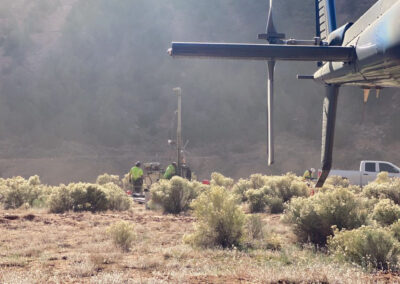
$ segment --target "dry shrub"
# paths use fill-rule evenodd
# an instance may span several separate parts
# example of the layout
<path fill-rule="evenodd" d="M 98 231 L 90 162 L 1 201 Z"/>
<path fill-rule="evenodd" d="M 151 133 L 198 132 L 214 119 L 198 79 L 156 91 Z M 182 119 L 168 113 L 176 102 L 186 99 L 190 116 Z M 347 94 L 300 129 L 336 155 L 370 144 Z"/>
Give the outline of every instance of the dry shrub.
<path fill-rule="evenodd" d="M 233 185 L 232 190 L 234 193 L 241 197 L 241 198 L 243 202 L 247 201 L 247 194 L 246 196 L 247 191 L 254 188 L 251 182 L 251 181 L 244 179 L 239 179 L 239 181 L 235 184 Z"/>
<path fill-rule="evenodd" d="M 214 186 L 222 186 L 227 188 L 231 188 L 233 186 L 234 182 L 234 180 L 228 177 L 226 177 L 220 173 L 216 172 L 213 172 L 211 175 L 211 185 Z"/>
<path fill-rule="evenodd" d="M 272 176 L 267 179 L 263 189 L 266 194 L 270 196 L 279 197 L 285 202 L 289 201 L 290 199 L 294 197 L 309 196 L 309 191 L 307 185 L 303 182 L 301 178 L 298 177 L 291 173 L 287 173 L 286 175 L 282 176 Z"/>
<path fill-rule="evenodd" d="M 59 187 L 54 188 L 49 200 L 49 204 L 48 204 L 50 212 L 55 213 L 61 213 L 69 210 L 78 211 L 88 211 L 95 212 L 109 210 L 116 210 L 120 211 L 127 210 L 132 206 L 132 200 L 120 187 L 113 183 L 104 184 L 103 186 L 97 184 L 83 183 L 72 183 L 67 186 L 63 185 Z"/>
<path fill-rule="evenodd" d="M 0 178 L 0 202 L 5 209 L 13 209 L 18 208 L 25 204 L 29 206 L 37 207 L 41 207 L 45 205 L 47 197 L 50 190 L 48 186 L 42 185 L 38 176 L 32 176 L 27 180 L 22 177 L 15 177 L 8 179 L 4 179 Z"/>
<path fill-rule="evenodd" d="M 189 209 L 191 201 L 196 198 L 201 191 L 204 190 L 204 186 L 198 182 L 190 182 L 187 180 L 177 176 L 176 176 L 169 180 L 161 180 L 151 186 L 151 200 L 153 204 L 161 206 L 164 212 L 167 213 L 177 214 L 181 212 Z"/>
<path fill-rule="evenodd" d="M 347 188 L 350 186 L 350 183 L 348 179 L 338 176 L 329 176 L 326 181 L 324 185 L 324 186 L 328 186 L 330 185 L 334 187 L 338 187 Z"/>
<path fill-rule="evenodd" d="M 71 210 L 73 206 L 73 200 L 67 187 L 63 185 L 61 185 L 61 186 L 54 189 L 50 196 L 48 204 L 49 210 L 52 213 L 63 213 L 63 212 Z"/>
<path fill-rule="evenodd" d="M 400 220 L 397 221 L 390 226 L 390 230 L 395 239 L 400 242 Z"/>
<path fill-rule="evenodd" d="M 364 187 L 363 192 L 364 195 L 370 198 L 385 199 L 391 199 L 395 203 L 400 205 L 400 178 L 389 178 L 387 172 L 381 172 L 375 181 L 370 183 Z"/>
<path fill-rule="evenodd" d="M 269 208 L 269 212 L 272 214 L 278 214 L 283 212 L 284 210 L 284 204 L 283 200 L 279 197 L 271 196 L 273 197 L 267 197 L 266 200 L 266 204 L 267 204 Z"/>
<path fill-rule="evenodd" d="M 107 210 L 107 205 L 108 207 L 107 201 L 106 194 L 99 185 L 90 184 L 82 183 L 73 183 L 68 185 L 73 202 L 73 211 L 89 211 L 94 212 Z"/>
<path fill-rule="evenodd" d="M 249 180 L 251 184 L 251 188 L 258 189 L 262 188 L 266 183 L 266 181 L 270 178 L 267 176 L 265 176 L 261 174 L 251 174 Z"/>
<path fill-rule="evenodd" d="M 133 204 L 132 200 L 119 186 L 114 183 L 108 183 L 103 185 L 102 189 L 106 195 L 108 206 L 107 205 L 108 210 L 120 211 L 124 211 L 130 209 Z"/>
<path fill-rule="evenodd" d="M 259 215 L 251 215 L 247 216 L 245 226 L 246 239 L 250 240 L 255 240 L 262 239 L 264 236 L 264 230 L 262 221 Z"/>
<path fill-rule="evenodd" d="M 285 221 L 293 224 L 295 232 L 301 242 L 311 242 L 320 245 L 325 245 L 328 238 L 333 232 L 331 227 L 335 225 L 340 230 L 345 228 L 350 229 L 356 228 L 366 223 L 367 211 L 362 201 L 354 194 L 347 189 L 343 188 L 337 188 L 332 191 L 320 192 L 309 198 L 300 197 L 292 199 L 287 208 L 284 218 Z"/>
<path fill-rule="evenodd" d="M 110 183 L 113 183 L 118 186 L 121 186 L 121 182 L 119 176 L 117 175 L 112 175 L 105 173 L 103 175 L 99 175 L 96 180 L 96 184 L 103 185 Z"/>
<path fill-rule="evenodd" d="M 184 236 L 184 241 L 194 246 L 203 247 L 212 247 L 219 246 L 225 248 L 237 247 L 241 245 L 244 230 L 245 218 L 243 211 L 239 205 L 239 201 L 236 195 L 232 193 L 224 187 L 212 186 L 208 190 L 204 191 L 198 198 L 194 200 L 192 204 L 197 221 L 194 234 Z"/>
<path fill-rule="evenodd" d="M 389 231 L 383 228 L 365 227 L 363 227 L 349 231 L 344 230 L 340 232 L 336 230 L 333 238 L 329 239 L 328 244 L 329 250 L 338 257 L 342 257 L 346 260 L 360 265 L 367 268 L 371 268 L 387 270 L 396 267 L 399 253 L 400 253 L 400 245 L 394 238 Z"/>
<path fill-rule="evenodd" d="M 251 189 L 246 192 L 246 196 L 249 203 L 249 208 L 252 213 L 264 212 L 265 208 L 267 204 L 267 198 L 263 190 L 261 189 Z"/>
<path fill-rule="evenodd" d="M 121 221 L 114 224 L 108 228 L 107 232 L 110 236 L 114 244 L 120 248 L 125 251 L 129 251 L 132 245 L 132 244 L 136 237 L 134 229 L 134 226 L 130 223 L 126 221 Z"/>
<path fill-rule="evenodd" d="M 400 206 L 395 204 L 392 200 L 388 199 L 381 199 L 375 206 L 372 216 L 373 219 L 383 226 L 391 225 L 392 224 L 397 221 L 400 217 Z"/>
<path fill-rule="evenodd" d="M 126 173 L 123 177 L 121 181 L 122 186 L 125 190 L 130 189 L 131 189 L 132 186 L 130 182 L 129 181 L 129 173 Z"/>

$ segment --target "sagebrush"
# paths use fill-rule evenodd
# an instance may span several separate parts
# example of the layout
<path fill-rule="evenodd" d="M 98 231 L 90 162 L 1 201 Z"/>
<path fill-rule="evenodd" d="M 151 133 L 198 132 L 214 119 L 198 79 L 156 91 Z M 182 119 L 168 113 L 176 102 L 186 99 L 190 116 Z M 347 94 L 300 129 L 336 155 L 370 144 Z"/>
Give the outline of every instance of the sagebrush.
<path fill-rule="evenodd" d="M 337 188 L 332 191 L 320 192 L 311 197 L 307 198 L 302 197 L 292 199 L 287 208 L 285 213 L 284 220 L 292 224 L 295 232 L 301 242 L 311 242 L 320 245 L 326 245 L 327 237 L 333 234 L 332 226 L 336 226 L 340 230 L 345 228 L 350 229 L 357 228 L 366 223 L 368 211 L 362 201 L 356 195 L 345 188 Z"/>
<path fill-rule="evenodd" d="M 329 239 L 328 244 L 329 250 L 334 254 L 346 260 L 360 265 L 367 268 L 381 269 L 384 270 L 393 269 L 396 267 L 400 250 L 400 246 L 397 240 L 393 237 L 389 231 L 383 228 L 376 228 L 367 226 L 349 231 L 345 230 L 341 231 L 336 230 L 333 238 Z"/>
<path fill-rule="evenodd" d="M 156 183 L 151 186 L 151 201 L 155 204 L 161 206 L 164 212 L 167 213 L 177 214 L 190 208 L 190 204 L 192 200 L 196 198 L 201 191 L 204 190 L 205 186 L 195 181 L 191 182 L 178 176 L 174 176 L 171 180 L 165 180 L 163 179 Z"/>
<path fill-rule="evenodd" d="M 381 199 L 375 206 L 372 216 L 373 219 L 383 226 L 387 226 L 392 224 L 397 221 L 400 217 L 400 206 L 394 203 L 392 200 L 388 199 Z"/>
<path fill-rule="evenodd" d="M 207 247 L 213 247 L 218 246 L 226 248 L 238 247 L 242 245 L 245 220 L 245 215 L 241 207 L 240 208 L 238 197 L 225 188 L 218 186 L 213 186 L 202 193 L 198 198 L 194 200 L 192 204 L 196 218 L 195 233 L 185 236 L 184 241 L 194 246 Z"/>
<path fill-rule="evenodd" d="M 134 229 L 134 226 L 130 223 L 126 221 L 119 221 L 113 225 L 108 228 L 107 232 L 110 236 L 114 244 L 119 247 L 123 250 L 125 251 L 129 251 L 136 236 Z"/>

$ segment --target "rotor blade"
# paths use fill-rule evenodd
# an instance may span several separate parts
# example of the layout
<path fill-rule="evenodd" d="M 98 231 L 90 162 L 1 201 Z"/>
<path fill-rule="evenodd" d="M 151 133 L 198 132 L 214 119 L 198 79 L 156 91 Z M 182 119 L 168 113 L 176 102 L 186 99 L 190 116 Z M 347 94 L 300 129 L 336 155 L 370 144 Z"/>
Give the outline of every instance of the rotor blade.
<path fill-rule="evenodd" d="M 268 69 L 267 82 L 267 118 L 268 140 L 268 165 L 272 165 L 274 162 L 274 145 L 273 112 L 274 90 L 274 79 L 275 61 L 268 61 L 267 65 Z"/>
<path fill-rule="evenodd" d="M 237 59 L 243 59 L 266 60 L 273 61 L 277 60 L 300 61 L 327 61 L 350 62 L 355 59 L 355 52 L 354 47 L 330 46 L 305 46 L 301 45 L 297 46 L 292 46 L 276 44 L 248 44 L 226 43 L 196 43 L 172 42 L 172 48 L 167 51 L 172 56 L 203 57 L 215 57 Z"/>
<path fill-rule="evenodd" d="M 327 85 L 326 88 L 326 94 L 323 106 L 322 138 L 321 156 L 322 168 L 322 172 L 317 182 L 316 187 L 322 187 L 330 172 L 332 164 L 332 158 L 334 139 L 335 125 L 336 117 L 337 103 L 339 91 L 339 85 Z"/>
<path fill-rule="evenodd" d="M 268 14 L 267 25 L 266 29 L 267 35 L 270 34 L 275 34 L 277 33 L 275 28 L 274 25 L 272 16 L 273 12 L 273 0 L 270 0 L 269 5 L 269 10 Z"/>

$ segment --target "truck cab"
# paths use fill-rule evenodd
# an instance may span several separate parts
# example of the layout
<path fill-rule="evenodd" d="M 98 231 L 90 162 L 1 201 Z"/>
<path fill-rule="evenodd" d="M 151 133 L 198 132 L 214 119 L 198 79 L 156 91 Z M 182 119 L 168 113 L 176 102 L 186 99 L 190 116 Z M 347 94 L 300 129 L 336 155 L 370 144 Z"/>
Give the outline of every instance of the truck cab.
<path fill-rule="evenodd" d="M 389 162 L 383 161 L 361 161 L 360 166 L 360 172 L 362 173 L 361 178 L 362 183 L 360 184 L 365 185 L 375 180 L 379 172 L 388 172 L 389 177 L 400 177 L 400 168 L 393 164 Z"/>
<path fill-rule="evenodd" d="M 389 177 L 395 177 L 400 178 L 400 168 L 392 163 L 385 161 L 364 160 L 360 162 L 360 167 L 359 171 L 354 171 L 334 169 L 330 171 L 329 176 L 339 176 L 345 179 L 349 180 L 350 183 L 356 185 L 363 186 L 375 180 L 380 172 L 388 172 Z"/>

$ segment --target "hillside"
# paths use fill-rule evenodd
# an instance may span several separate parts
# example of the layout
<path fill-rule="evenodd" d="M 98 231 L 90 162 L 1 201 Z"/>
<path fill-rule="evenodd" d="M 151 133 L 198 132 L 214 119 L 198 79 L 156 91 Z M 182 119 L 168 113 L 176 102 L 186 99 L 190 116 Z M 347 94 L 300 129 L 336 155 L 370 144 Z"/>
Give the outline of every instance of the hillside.
<path fill-rule="evenodd" d="M 3 177 L 39 174 L 45 182 L 55 183 L 77 180 L 92 180 L 103 172 L 122 174 L 137 160 L 159 160 L 167 164 L 173 157 L 173 151 L 165 142 L 173 135 L 175 102 L 172 88 L 180 85 L 183 90 L 184 137 L 188 140 L 188 160 L 200 177 L 207 177 L 214 169 L 235 177 L 245 176 L 252 172 L 275 173 L 290 171 L 301 173 L 306 167 L 318 167 L 323 89 L 311 82 L 299 82 L 295 80 L 296 74 L 315 70 L 315 64 L 280 63 L 277 68 L 276 130 L 277 134 L 277 164 L 271 168 L 265 168 L 265 64 L 261 62 L 247 62 L 200 60 L 172 60 L 165 53 L 171 41 L 211 41 L 256 42 L 255 35 L 265 29 L 267 1 L 254 1 L 245 4 L 241 1 L 149 0 L 122 1 L 92 0 L 41 0 L 35 1 L 19 0 L 0 5 L 0 173 Z M 398 91 L 384 90 L 380 99 L 371 98 L 365 107 L 362 103 L 362 90 L 347 87 L 342 92 L 337 126 L 335 166 L 346 168 L 356 167 L 360 159 L 385 159 L 400 164 L 397 121 L 400 107 Z M 313 37 L 313 1 L 300 2 L 291 0 L 276 2 L 276 26 L 289 36 L 307 38 Z M 375 1 L 342 1 L 338 1 L 339 23 L 355 20 Z"/>

